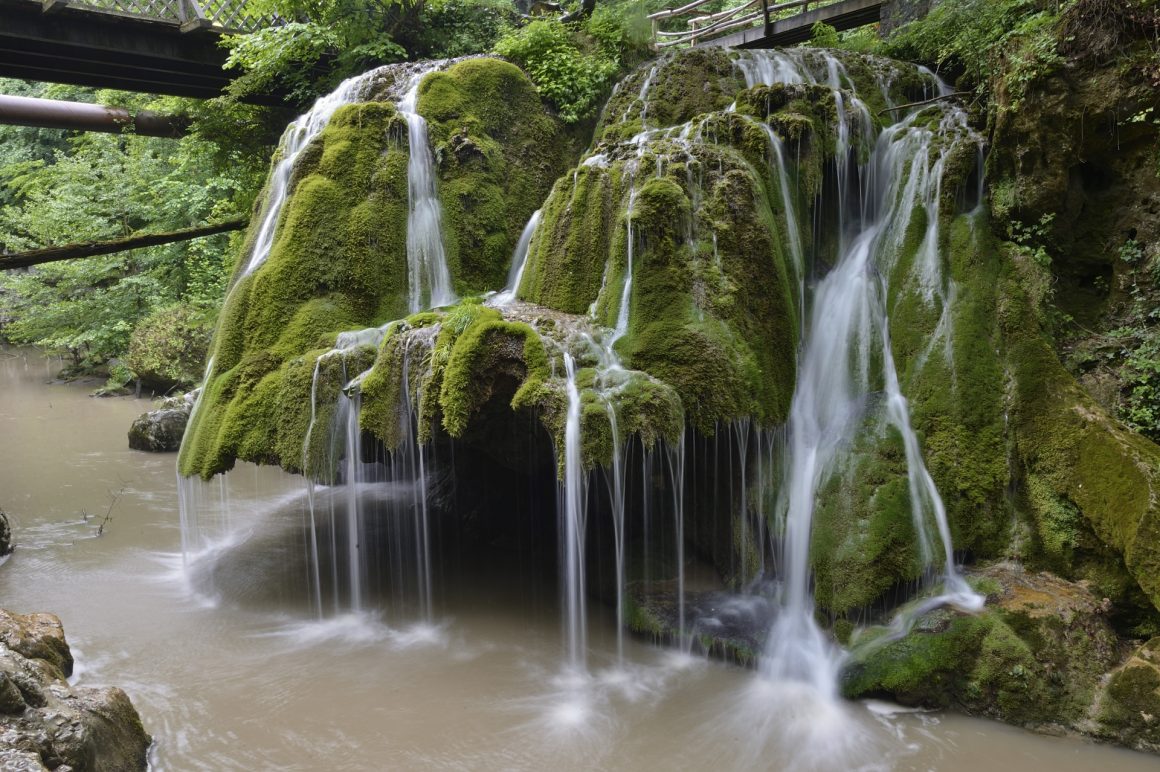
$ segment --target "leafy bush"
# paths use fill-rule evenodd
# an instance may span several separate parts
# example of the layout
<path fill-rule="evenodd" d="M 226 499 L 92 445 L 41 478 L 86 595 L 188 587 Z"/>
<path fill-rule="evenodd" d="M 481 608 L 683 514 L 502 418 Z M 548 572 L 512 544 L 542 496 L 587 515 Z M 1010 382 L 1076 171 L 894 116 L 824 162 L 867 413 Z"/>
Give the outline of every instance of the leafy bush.
<path fill-rule="evenodd" d="M 160 389 L 167 389 L 173 386 L 186 387 L 193 386 L 200 380 L 213 329 L 214 315 L 191 305 L 179 304 L 155 312 L 141 322 L 133 332 L 130 340 L 126 364 L 133 373 L 145 383 Z"/>
<path fill-rule="evenodd" d="M 506 34 L 496 43 L 495 52 L 522 67 L 532 79 L 541 95 L 553 105 L 565 123 L 575 123 L 595 113 L 606 86 L 618 69 L 617 62 L 606 57 L 585 55 L 579 44 L 576 31 L 557 20 L 539 20 Z"/>
<path fill-rule="evenodd" d="M 643 16 L 638 10 L 612 7 L 598 7 L 589 19 L 582 23 L 566 24 L 558 20 L 539 20 L 504 34 L 496 44 L 494 52 L 514 62 L 526 71 L 540 93 L 555 109 L 564 123 L 577 123 L 594 116 L 617 75 L 642 60 L 646 56 L 648 35 Z"/>
<path fill-rule="evenodd" d="M 431 0 L 425 4 L 420 18 L 414 30 L 409 30 L 402 39 L 412 59 L 458 57 L 492 50 L 506 28 L 515 23 L 518 18 L 514 5 L 508 0 Z"/>
<path fill-rule="evenodd" d="M 884 52 L 893 57 L 923 62 L 961 74 L 961 86 L 985 89 L 997 76 L 1007 73 L 1018 93 L 1012 95 L 1016 101 L 1021 95 L 1021 89 L 1030 80 L 1056 66 L 1060 62 L 1054 28 L 1060 10 L 1070 3 L 1053 0 L 958 0 L 939 4 L 926 16 L 902 27 L 884 45 Z"/>

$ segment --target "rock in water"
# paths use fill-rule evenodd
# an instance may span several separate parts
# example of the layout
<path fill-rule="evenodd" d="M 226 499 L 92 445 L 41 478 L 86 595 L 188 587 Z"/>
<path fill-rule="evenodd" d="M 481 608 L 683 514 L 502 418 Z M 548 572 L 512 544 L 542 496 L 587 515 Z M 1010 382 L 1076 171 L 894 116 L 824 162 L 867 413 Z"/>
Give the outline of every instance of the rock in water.
<path fill-rule="evenodd" d="M 68 769 L 74 772 L 126 771 L 147 769 L 147 749 L 152 742 L 128 696 L 116 687 L 71 687 L 65 679 L 72 672 L 73 660 L 59 619 L 51 614 L 16 615 L 0 609 L 0 770 L 27 770 Z"/>
<path fill-rule="evenodd" d="M 179 449 L 192 408 L 196 392 L 165 400 L 158 409 L 145 413 L 135 420 L 128 433 L 128 442 L 131 449 L 153 452 L 175 452 Z"/>
<path fill-rule="evenodd" d="M 0 509 L 0 557 L 9 554 L 12 550 L 12 540 L 10 523 L 6 514 Z"/>

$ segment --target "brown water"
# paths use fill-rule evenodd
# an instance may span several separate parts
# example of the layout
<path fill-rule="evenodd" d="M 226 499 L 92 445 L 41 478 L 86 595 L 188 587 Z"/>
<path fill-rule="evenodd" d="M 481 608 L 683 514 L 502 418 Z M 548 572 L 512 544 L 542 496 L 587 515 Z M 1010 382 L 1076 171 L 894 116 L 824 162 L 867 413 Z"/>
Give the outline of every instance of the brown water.
<path fill-rule="evenodd" d="M 221 549 L 194 567 L 213 561 L 221 575 L 242 575 L 256 590 L 244 605 L 233 595 L 214 600 L 193 589 L 182 564 L 173 456 L 129 451 L 125 434 L 131 420 L 150 405 L 137 399 L 90 399 L 85 386 L 48 384 L 60 364 L 26 352 L 0 350 L 0 505 L 12 518 L 19 548 L 0 568 L 0 605 L 18 612 L 50 611 L 61 616 L 78 661 L 76 683 L 121 685 L 131 696 L 156 741 L 151 755 L 155 770 L 654 769 L 1092 770 L 1156 770 L 1157 758 L 1070 739 L 1048 738 L 950 714 L 900 712 L 884 705 L 828 702 L 765 683 L 750 672 L 630 642 L 625 665 L 615 666 L 615 635 L 607 611 L 591 609 L 591 676 L 562 677 L 559 620 L 550 588 L 537 588 L 518 566 L 504 576 L 470 574 L 471 581 L 448 580 L 435 625 L 390 627 L 367 615 L 319 622 L 258 592 L 283 580 L 256 551 Z M 224 487 L 237 529 L 257 544 L 278 544 L 276 518 L 264 517 L 300 491 L 299 482 L 273 470 L 239 466 Z M 111 517 L 100 536 L 96 532 L 107 511 Z"/>

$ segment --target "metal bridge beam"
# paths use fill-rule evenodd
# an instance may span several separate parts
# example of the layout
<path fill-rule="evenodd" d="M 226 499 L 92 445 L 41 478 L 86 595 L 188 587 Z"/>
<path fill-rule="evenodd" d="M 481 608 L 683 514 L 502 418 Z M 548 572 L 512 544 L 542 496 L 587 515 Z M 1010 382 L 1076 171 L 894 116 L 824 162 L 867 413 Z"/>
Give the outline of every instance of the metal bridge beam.
<path fill-rule="evenodd" d="M 227 53 L 217 45 L 218 31 L 204 28 L 183 34 L 178 24 L 66 6 L 52 13 L 45 13 L 41 3 L 24 0 L 0 0 L 0 76 L 60 83 L 199 98 L 219 97 L 231 79 L 222 69 Z M 264 94 L 248 100 L 260 104 L 279 105 L 284 102 L 279 94 Z"/>

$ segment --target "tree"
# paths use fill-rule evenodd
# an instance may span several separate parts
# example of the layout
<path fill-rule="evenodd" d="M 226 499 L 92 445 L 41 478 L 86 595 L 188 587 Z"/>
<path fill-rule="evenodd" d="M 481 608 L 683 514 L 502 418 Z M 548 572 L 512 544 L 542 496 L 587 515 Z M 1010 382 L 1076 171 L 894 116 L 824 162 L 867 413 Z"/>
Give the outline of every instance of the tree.
<path fill-rule="evenodd" d="M 112 239 L 143 231 L 171 230 L 246 214 L 266 168 L 264 153 L 257 164 L 235 156 L 195 134 L 178 141 L 128 135 L 76 134 L 0 126 L 0 254 L 79 241 Z M 228 271 L 230 236 L 218 236 L 198 241 L 154 247 L 110 256 L 46 265 L 33 270 L 0 273 L 0 319 L 4 319 L 3 336 L 14 342 L 35 344 L 70 353 L 76 366 L 90 369 L 126 352 L 131 334 L 138 322 L 159 309 L 179 303 L 207 310 L 209 318 L 221 299 Z M 67 97 L 142 108 L 154 102 L 152 97 L 72 88 Z M 61 96 L 58 88 L 0 80 L 2 91 Z M 173 113 L 182 106 L 174 99 L 154 106 Z"/>

